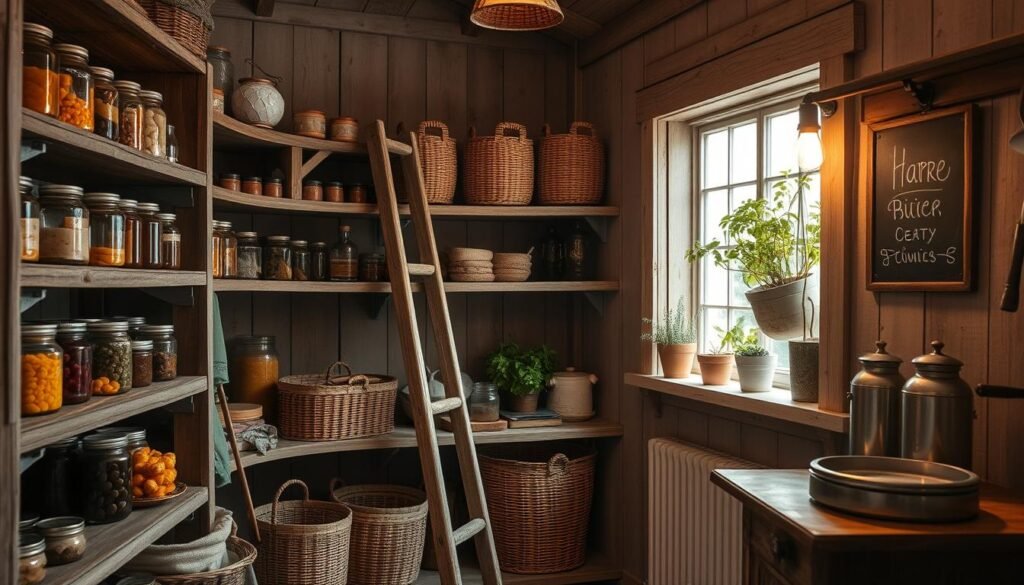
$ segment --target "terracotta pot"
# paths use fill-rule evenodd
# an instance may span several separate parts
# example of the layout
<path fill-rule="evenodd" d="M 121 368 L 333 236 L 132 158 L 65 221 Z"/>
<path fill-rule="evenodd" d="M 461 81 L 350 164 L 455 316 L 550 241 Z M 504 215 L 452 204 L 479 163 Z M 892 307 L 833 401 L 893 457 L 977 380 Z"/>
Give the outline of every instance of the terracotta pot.
<path fill-rule="evenodd" d="M 508 410 L 515 412 L 535 412 L 538 408 L 539 397 L 540 393 L 538 392 L 521 396 L 509 395 L 508 402 Z"/>
<path fill-rule="evenodd" d="M 685 344 L 658 345 L 658 353 L 661 361 L 664 378 L 685 378 L 690 376 L 692 371 L 694 358 L 696 354 L 696 343 L 689 343 Z"/>
<path fill-rule="evenodd" d="M 815 282 L 802 278 L 781 286 L 771 288 L 757 287 L 745 293 L 746 297 L 750 304 L 759 328 L 764 334 L 773 339 L 783 341 L 803 336 L 804 316 L 805 310 L 808 324 L 813 321 L 812 306 L 804 301 L 807 297 L 818 298 L 818 287 Z"/>
<path fill-rule="evenodd" d="M 700 367 L 702 379 L 705 385 L 724 385 L 728 384 L 730 377 L 734 360 L 733 354 L 698 354 L 697 357 Z"/>
<path fill-rule="evenodd" d="M 790 385 L 793 400 L 797 402 L 818 402 L 819 362 L 819 343 L 817 339 L 810 340 L 792 340 L 788 342 L 789 348 Z"/>
<path fill-rule="evenodd" d="M 761 392 L 771 390 L 777 363 L 777 355 L 769 355 L 765 356 L 735 356 L 741 392 Z"/>

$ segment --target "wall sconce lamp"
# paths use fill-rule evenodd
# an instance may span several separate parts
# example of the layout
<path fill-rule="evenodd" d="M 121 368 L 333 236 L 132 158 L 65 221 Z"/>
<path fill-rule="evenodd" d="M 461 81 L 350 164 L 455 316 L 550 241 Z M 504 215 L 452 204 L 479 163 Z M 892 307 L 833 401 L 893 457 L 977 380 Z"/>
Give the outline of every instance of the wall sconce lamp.
<path fill-rule="evenodd" d="M 823 161 L 822 145 L 820 136 L 821 126 L 818 105 L 805 99 L 799 106 L 799 114 L 797 148 L 797 157 L 798 167 L 801 172 L 808 172 L 818 169 Z"/>

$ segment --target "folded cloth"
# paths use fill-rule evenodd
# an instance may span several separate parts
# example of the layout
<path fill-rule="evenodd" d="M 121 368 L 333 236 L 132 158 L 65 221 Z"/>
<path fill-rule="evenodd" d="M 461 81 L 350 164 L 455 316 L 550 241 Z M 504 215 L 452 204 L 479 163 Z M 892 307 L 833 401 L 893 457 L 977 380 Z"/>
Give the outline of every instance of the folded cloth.
<path fill-rule="evenodd" d="M 214 415 L 210 417 L 212 439 L 214 450 L 214 470 L 216 486 L 221 487 L 231 484 L 231 458 L 223 426 L 219 417 Z M 216 293 L 213 297 L 212 309 L 213 337 L 212 351 L 213 357 L 213 381 L 216 386 L 229 383 L 226 346 L 224 337 L 218 298 Z"/>
<path fill-rule="evenodd" d="M 124 574 L 135 574 L 144 573 L 158 576 L 177 575 L 186 575 L 211 571 L 227 566 L 230 562 L 227 551 L 226 542 L 232 531 L 233 523 L 231 511 L 217 506 L 211 532 L 198 540 L 185 543 L 166 545 L 151 545 L 144 549 L 123 567 Z"/>
<path fill-rule="evenodd" d="M 250 445 L 262 455 L 277 447 L 278 443 L 278 432 L 275 426 L 268 424 L 256 424 L 248 427 L 240 433 L 236 434 L 236 439 Z"/>

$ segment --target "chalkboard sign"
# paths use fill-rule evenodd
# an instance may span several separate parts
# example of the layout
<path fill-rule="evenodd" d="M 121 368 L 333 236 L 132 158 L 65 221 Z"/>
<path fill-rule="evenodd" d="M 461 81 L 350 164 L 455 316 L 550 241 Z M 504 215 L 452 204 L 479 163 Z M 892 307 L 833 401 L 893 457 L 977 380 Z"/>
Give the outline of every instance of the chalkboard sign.
<path fill-rule="evenodd" d="M 868 154 L 868 177 L 869 183 L 867 289 L 879 291 L 965 291 L 971 289 L 972 249 L 972 106 L 964 106 L 870 125 L 871 150 Z"/>

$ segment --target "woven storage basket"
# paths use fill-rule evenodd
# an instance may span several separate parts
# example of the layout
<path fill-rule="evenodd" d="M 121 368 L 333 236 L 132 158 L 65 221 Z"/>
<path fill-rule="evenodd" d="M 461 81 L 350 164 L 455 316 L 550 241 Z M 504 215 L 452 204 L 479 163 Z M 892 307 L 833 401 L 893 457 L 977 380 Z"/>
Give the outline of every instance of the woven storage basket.
<path fill-rule="evenodd" d="M 450 204 L 454 201 L 457 177 L 457 152 L 456 141 L 449 136 L 448 127 L 441 121 L 422 121 L 416 134 L 427 202 L 431 204 Z"/>
<path fill-rule="evenodd" d="M 517 123 L 503 122 L 496 127 L 494 136 L 477 137 L 473 128 L 465 148 L 464 161 L 464 191 L 467 204 L 484 205 L 528 205 L 532 199 L 534 183 L 534 156 L 532 140 L 528 139 L 525 127 Z"/>
<path fill-rule="evenodd" d="M 353 513 L 349 585 L 410 585 L 417 580 L 424 550 L 428 510 L 426 494 L 419 490 L 400 486 L 376 485 L 338 487 L 339 480 L 331 481 L 331 492 L 334 500 L 349 507 Z"/>
<path fill-rule="evenodd" d="M 216 570 L 188 575 L 164 576 L 156 576 L 156 584 L 161 585 L 246 585 L 246 575 L 248 566 L 254 563 L 257 556 L 257 550 L 252 544 L 233 535 L 228 538 L 226 545 L 230 556 L 236 560 L 229 565 Z"/>
<path fill-rule="evenodd" d="M 573 122 L 568 134 L 552 135 L 548 125 L 544 125 L 544 138 L 540 141 L 538 166 L 539 170 L 538 202 L 542 205 L 593 205 L 601 202 L 604 186 L 604 149 L 592 124 L 585 122 Z"/>
<path fill-rule="evenodd" d="M 277 490 L 272 503 L 260 506 L 255 510 L 261 539 L 255 564 L 255 571 L 260 585 L 336 585 L 346 583 L 348 572 L 352 511 L 344 505 L 334 502 L 311 501 L 307 486 L 301 480 L 288 480 Z M 304 491 L 303 500 L 280 502 L 281 494 L 292 485 L 300 485 Z"/>
<path fill-rule="evenodd" d="M 288 439 L 307 441 L 327 441 L 376 435 L 392 432 L 394 425 L 394 411 L 397 394 L 397 381 L 394 377 L 372 374 L 352 374 L 349 365 L 337 361 L 325 373 L 285 376 L 278 381 L 279 429 L 282 436 Z M 334 373 L 339 366 L 344 367 L 348 374 L 339 376 Z"/>
<path fill-rule="evenodd" d="M 533 454 L 513 458 L 479 455 L 479 461 L 501 569 L 508 572 L 523 574 L 542 574 L 571 570 L 584 564 L 588 525 L 594 483 L 595 455 L 591 452 L 572 458 L 563 452 L 548 458 Z"/>
<path fill-rule="evenodd" d="M 210 35 L 210 30 L 199 17 L 179 7 L 167 4 L 161 0 L 138 0 L 139 4 L 144 8 L 149 18 L 161 29 L 181 44 L 190 52 L 205 59 Z"/>

